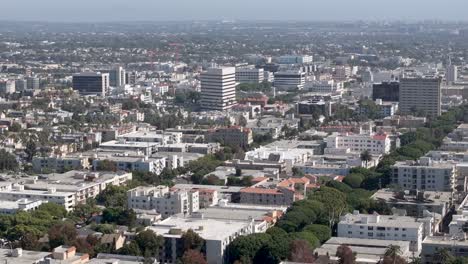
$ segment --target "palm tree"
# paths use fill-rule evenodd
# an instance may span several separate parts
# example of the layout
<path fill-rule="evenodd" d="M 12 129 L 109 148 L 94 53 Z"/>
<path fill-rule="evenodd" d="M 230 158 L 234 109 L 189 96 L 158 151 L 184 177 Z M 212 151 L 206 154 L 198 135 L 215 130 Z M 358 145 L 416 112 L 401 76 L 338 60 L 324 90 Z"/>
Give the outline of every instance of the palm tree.
<path fill-rule="evenodd" d="M 364 161 L 366 165 L 366 169 L 368 165 L 368 162 L 372 160 L 372 156 L 368 150 L 363 151 L 360 155 L 361 162 L 362 161 Z"/>
<path fill-rule="evenodd" d="M 454 259 L 454 257 L 448 248 L 439 248 L 433 258 L 434 262 L 437 263 L 449 263 L 453 261 Z"/>
<path fill-rule="evenodd" d="M 397 259 L 402 252 L 400 246 L 394 245 L 389 245 L 384 254 L 385 257 L 388 257 L 392 259 L 392 263 L 395 264 Z"/>

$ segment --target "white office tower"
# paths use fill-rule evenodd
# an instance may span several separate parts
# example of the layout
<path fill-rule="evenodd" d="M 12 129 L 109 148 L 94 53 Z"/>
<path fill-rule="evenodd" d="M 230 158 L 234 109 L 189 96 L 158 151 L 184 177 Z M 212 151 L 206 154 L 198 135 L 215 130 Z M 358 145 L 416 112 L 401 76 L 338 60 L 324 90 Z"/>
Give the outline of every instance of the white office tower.
<path fill-rule="evenodd" d="M 113 87 L 120 87 L 125 85 L 126 83 L 126 72 L 124 68 L 120 66 L 119 66 L 109 70 L 101 70 L 102 73 L 108 73 L 109 75 L 109 85 Z"/>
<path fill-rule="evenodd" d="M 235 67 L 221 67 L 217 68 L 212 68 L 202 73 L 200 77 L 201 81 L 201 105 L 203 109 L 210 110 L 217 110 L 221 111 L 229 109 L 236 104 L 236 83 L 235 79 L 236 71 Z"/>
<path fill-rule="evenodd" d="M 450 84 L 456 82 L 458 78 L 458 67 L 450 64 L 450 65 L 447 66 L 446 71 L 446 80 L 447 84 Z"/>
<path fill-rule="evenodd" d="M 429 116 L 433 118 L 439 116 L 441 113 L 441 80 L 439 77 L 403 76 L 400 80 L 399 103 L 399 107 L 402 114 L 409 115 L 421 114 L 425 116 Z"/>

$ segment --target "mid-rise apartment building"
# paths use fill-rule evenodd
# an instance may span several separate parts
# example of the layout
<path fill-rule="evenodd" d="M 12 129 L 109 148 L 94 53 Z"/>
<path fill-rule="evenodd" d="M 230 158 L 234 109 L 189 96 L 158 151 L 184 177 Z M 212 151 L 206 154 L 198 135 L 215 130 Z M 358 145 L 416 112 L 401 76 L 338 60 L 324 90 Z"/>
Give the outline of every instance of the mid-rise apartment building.
<path fill-rule="evenodd" d="M 433 161 L 428 157 L 424 157 L 417 161 L 409 161 L 397 162 L 392 167 L 392 177 L 391 179 L 392 183 L 396 184 L 405 189 L 436 191 L 452 191 L 455 186 L 455 180 L 457 172 L 457 168 L 454 164 L 446 162 L 439 162 Z"/>
<path fill-rule="evenodd" d="M 325 140 L 327 146 L 325 151 L 332 151 L 335 149 L 348 149 L 352 152 L 359 153 L 366 151 L 376 155 L 385 154 L 389 153 L 391 148 L 391 142 L 390 137 L 386 134 L 356 134 L 348 133 L 340 134 L 336 133 L 327 137 Z"/>
<path fill-rule="evenodd" d="M 425 229 L 424 222 L 417 221 L 416 218 L 404 216 L 371 214 L 360 214 L 357 210 L 352 213 L 349 213 L 341 217 L 337 227 L 337 236 L 341 237 L 365 239 L 393 240 L 400 241 L 410 241 L 410 249 L 413 251 L 419 251 L 421 248 L 422 241 L 425 236 L 431 234 L 425 234 Z"/>
<path fill-rule="evenodd" d="M 155 210 L 162 215 L 163 219 L 172 215 L 179 214 L 191 214 L 199 210 L 199 195 L 198 191 L 191 191 L 171 189 L 166 186 L 161 185 L 156 187 L 152 186 L 148 187 L 142 186 L 132 189 L 127 192 L 127 204 L 128 208 L 150 210 Z"/>
<path fill-rule="evenodd" d="M 253 141 L 253 134 L 251 129 L 235 126 L 230 126 L 232 127 L 221 128 L 209 130 L 205 136 L 206 140 L 209 142 L 216 142 L 227 145 L 238 146 L 242 148 L 247 148 Z"/>
<path fill-rule="evenodd" d="M 441 79 L 438 77 L 404 77 L 400 79 L 399 102 L 399 107 L 402 114 L 412 114 L 420 112 L 420 113 L 434 118 L 441 114 Z"/>

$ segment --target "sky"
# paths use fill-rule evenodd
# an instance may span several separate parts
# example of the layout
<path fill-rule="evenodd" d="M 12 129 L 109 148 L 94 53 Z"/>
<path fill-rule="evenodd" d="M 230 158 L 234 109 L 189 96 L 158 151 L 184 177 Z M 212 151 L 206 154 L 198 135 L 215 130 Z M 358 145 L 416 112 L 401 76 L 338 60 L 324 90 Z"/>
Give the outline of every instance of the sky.
<path fill-rule="evenodd" d="M 193 20 L 331 20 L 468 20 L 468 0 L 0 0 L 1 20 L 66 22 L 99 22 L 122 21 L 168 21 Z"/>

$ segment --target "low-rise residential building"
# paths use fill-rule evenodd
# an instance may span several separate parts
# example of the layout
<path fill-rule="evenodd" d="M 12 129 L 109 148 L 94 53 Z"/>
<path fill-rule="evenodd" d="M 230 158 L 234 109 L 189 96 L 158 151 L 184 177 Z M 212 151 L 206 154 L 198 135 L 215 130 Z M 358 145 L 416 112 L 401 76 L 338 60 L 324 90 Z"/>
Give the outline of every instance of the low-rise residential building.
<path fill-rule="evenodd" d="M 417 217 L 422 217 L 425 210 L 445 216 L 452 204 L 452 192 L 432 191 L 421 191 L 413 190 L 396 192 L 390 189 L 381 189 L 373 194 L 372 199 L 384 202 L 392 208 L 405 210 L 408 216 Z"/>
<path fill-rule="evenodd" d="M 0 214 L 14 214 L 19 211 L 33 211 L 37 209 L 42 204 L 46 202 L 45 200 L 41 200 L 37 199 L 33 200 L 25 198 L 21 198 L 16 201 L 10 201 L 4 200 L 0 201 Z"/>
<path fill-rule="evenodd" d="M 316 93 L 322 93 L 326 94 L 339 93 L 343 92 L 344 87 L 344 83 L 340 81 L 328 80 L 323 80 L 319 81 L 305 82 L 305 89 L 307 89 L 311 92 Z"/>
<path fill-rule="evenodd" d="M 69 171 L 61 174 L 48 174 L 40 175 L 40 179 L 34 179 L 24 183 L 24 188 L 30 190 L 46 191 L 52 188 L 57 191 L 74 193 L 75 204 L 85 203 L 88 198 L 96 198 L 98 194 L 105 190 L 109 185 L 120 186 L 125 184 L 132 179 L 132 173 L 120 171 L 118 172 L 99 172 L 77 171 Z"/>
<path fill-rule="evenodd" d="M 72 211 L 76 203 L 75 194 L 74 192 L 64 192 L 58 191 L 52 187 L 47 190 L 25 190 L 24 185 L 14 185 L 12 188 L 0 191 L 0 201 L 11 201 L 15 202 L 21 199 L 25 199 L 38 200 L 45 201 L 58 204 L 63 206 L 68 211 Z"/>
<path fill-rule="evenodd" d="M 128 142 L 149 142 L 156 143 L 167 144 L 182 143 L 182 133 L 178 132 L 156 131 L 137 131 L 129 133 L 118 136 L 118 139 L 123 139 Z"/>
<path fill-rule="evenodd" d="M 337 250 L 341 245 L 345 245 L 349 247 L 355 255 L 355 259 L 356 263 L 379 263 L 383 258 L 386 252 L 390 246 L 398 246 L 400 250 L 399 256 L 405 259 L 410 259 L 413 255 L 410 249 L 410 242 L 406 241 L 384 240 L 377 239 L 355 238 L 336 237 L 332 237 L 313 252 L 320 257 L 325 256 L 329 256 L 332 263 L 337 263 L 339 259 L 336 255 Z"/>
<path fill-rule="evenodd" d="M 437 261 L 437 253 L 444 249 L 448 251 L 451 255 L 458 257 L 468 257 L 468 240 L 466 240 L 464 233 L 454 236 L 427 236 L 422 243 L 421 258 L 421 263 L 425 264 L 442 263 Z"/>
<path fill-rule="evenodd" d="M 405 216 L 370 214 L 360 214 L 357 210 L 352 213 L 349 213 L 341 217 L 337 229 L 337 236 L 340 237 L 387 240 L 406 241 L 410 241 L 410 250 L 418 252 L 421 248 L 422 242 L 425 236 L 432 235 L 431 231 L 432 229 L 425 231 L 425 222 L 420 219 Z"/>
<path fill-rule="evenodd" d="M 325 151 L 333 151 L 337 149 L 350 149 L 351 152 L 360 153 L 367 151 L 371 154 L 381 154 L 381 155 L 389 153 L 391 148 L 391 142 L 390 137 L 386 134 L 353 134 L 349 133 L 341 134 L 336 133 L 331 135 L 325 139 L 327 146 Z"/>
<path fill-rule="evenodd" d="M 294 201 L 299 200 L 296 194 L 294 189 L 290 188 L 283 187 L 271 188 L 265 188 L 250 187 L 240 190 L 240 203 L 250 204 L 271 205 L 283 205 L 290 206 Z"/>
<path fill-rule="evenodd" d="M 148 187 L 142 186 L 132 189 L 127 192 L 127 204 L 128 208 L 150 210 L 155 210 L 162 215 L 163 219 L 173 215 L 181 213 L 185 215 L 190 214 L 199 210 L 199 195 L 198 191 L 191 191 L 172 189 L 166 186 L 161 185 L 156 187 L 152 186 Z"/>
<path fill-rule="evenodd" d="M 409 189 L 433 191 L 452 191 L 455 186 L 455 180 L 457 172 L 457 168 L 455 164 L 444 162 L 436 162 L 427 157 L 422 157 L 418 162 L 410 161 L 396 162 L 392 167 L 392 175 L 391 179 L 392 183 L 396 184 L 405 189 Z"/>
<path fill-rule="evenodd" d="M 148 228 L 148 229 L 164 237 L 163 247 L 159 252 L 158 260 L 162 263 L 175 264 L 179 256 L 177 255 L 178 249 L 181 245 L 181 236 L 190 229 L 197 233 L 200 237 L 204 239 L 206 244 L 206 259 L 208 264 L 221 264 L 225 263 L 225 252 L 226 248 L 233 240 L 239 236 L 252 234 L 254 231 L 254 223 L 250 221 L 220 220 L 212 219 L 205 219 L 201 217 L 170 217 Z"/>
<path fill-rule="evenodd" d="M 227 145 L 238 146 L 242 148 L 247 148 L 253 141 L 253 137 L 252 130 L 247 128 L 233 126 L 231 127 L 221 128 L 209 130 L 206 136 L 206 140 L 209 142 L 216 142 Z"/>

